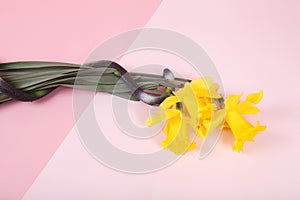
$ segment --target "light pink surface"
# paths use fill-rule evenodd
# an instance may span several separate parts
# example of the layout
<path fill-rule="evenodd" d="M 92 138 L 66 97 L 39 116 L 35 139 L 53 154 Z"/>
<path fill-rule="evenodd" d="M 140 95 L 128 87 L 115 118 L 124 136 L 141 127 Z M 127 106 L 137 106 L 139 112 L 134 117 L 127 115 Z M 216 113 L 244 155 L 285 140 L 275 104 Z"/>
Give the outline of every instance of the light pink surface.
<path fill-rule="evenodd" d="M 39 1 L 35 0 L 23 1 L 1 1 L 0 22 L 1 26 L 0 41 L 0 61 L 5 62 L 23 60 L 44 60 L 83 63 L 90 51 L 100 42 L 122 31 L 143 27 L 159 5 L 160 0 L 145 2 L 136 0 L 130 1 L 61 1 L 55 0 Z M 60 89 L 46 99 L 33 103 L 10 103 L 1 107 L 0 116 L 1 125 L 0 142 L 0 200 L 20 199 L 33 182 L 70 130 L 74 123 L 72 109 L 72 90 Z"/>
<path fill-rule="evenodd" d="M 152 174 L 140 175 L 123 174 L 106 168 L 92 158 L 83 148 L 73 129 L 26 194 L 23 199 L 164 199 L 282 199 L 299 199 L 300 175 L 299 147 L 300 135 L 297 126 L 299 119 L 300 99 L 297 79 L 300 73 L 299 47 L 300 43 L 299 34 L 299 27 L 300 17 L 298 1 L 273 1 L 269 0 L 261 1 L 191 1 L 187 2 L 166 0 L 161 5 L 149 22 L 146 27 L 157 27 L 171 29 L 185 34 L 203 46 L 215 63 L 222 77 L 227 93 L 238 93 L 242 91 L 249 93 L 264 89 L 265 97 L 259 105 L 263 113 L 251 118 L 268 125 L 268 130 L 257 135 L 255 143 L 246 143 L 244 153 L 238 154 L 231 151 L 233 138 L 224 133 L 212 154 L 204 160 L 197 160 L 198 151 L 190 152 L 169 168 Z M 16 117 L 14 114 L 11 118 L 4 117 L 10 112 L 23 112 L 17 116 L 24 120 L 32 120 L 25 116 L 26 112 L 33 113 L 32 109 L 40 109 L 39 113 L 50 103 L 68 104 L 71 113 L 71 105 L 64 95 L 70 98 L 68 92 L 60 91 L 50 100 L 30 107 L 19 103 L 5 107 L 1 112 L 1 121 L 6 120 L 5 126 L 9 127 L 7 123 Z M 60 40 L 57 44 L 63 47 L 67 41 L 71 44 L 80 42 L 87 51 L 100 42 L 99 37 L 110 37 L 111 32 L 104 36 L 83 32 L 75 39 L 69 39 L 66 33 L 70 31 L 70 27 L 61 32 L 65 34 L 64 43 Z M 61 58 L 58 52 L 52 59 L 72 60 L 75 50 L 72 45 L 68 50 L 69 57 Z M 4 54 L 9 59 L 15 59 L 21 52 L 11 50 L 10 55 Z M 109 103 L 111 98 L 107 95 L 99 94 L 95 97 Z M 26 130 L 26 134 L 32 134 L 24 123 L 23 127 L 12 127 L 19 130 Z M 53 26 L 65 24 L 68 20 L 66 15 L 63 21 L 53 22 Z M 61 115 L 53 114 L 52 118 L 47 120 L 53 124 Z M 87 53 L 77 49 L 78 57 L 84 58 Z M 34 59 L 48 59 L 49 52 L 43 56 L 30 58 Z M 44 49 L 53 50 L 57 47 L 53 44 Z M 66 129 L 61 129 L 58 134 L 67 134 Z M 113 126 L 107 123 L 106 128 L 116 130 Z M 41 155 L 45 162 L 50 156 Z M 22 43 L 29 42 L 23 38 L 18 41 Z M 12 180 L 11 185 L 5 187 L 13 191 Z M 18 50 L 29 54 L 23 47 Z M 7 137 L 8 131 L 0 136 Z M 40 43 L 45 42 L 44 38 L 40 38 Z M 38 54 L 44 47 L 39 46 Z M 5 162 L 11 161 L 6 157 Z M 20 162 L 17 158 L 13 162 Z M 35 133 L 40 133 L 38 128 Z M 120 30 L 116 29 L 115 34 Z"/>

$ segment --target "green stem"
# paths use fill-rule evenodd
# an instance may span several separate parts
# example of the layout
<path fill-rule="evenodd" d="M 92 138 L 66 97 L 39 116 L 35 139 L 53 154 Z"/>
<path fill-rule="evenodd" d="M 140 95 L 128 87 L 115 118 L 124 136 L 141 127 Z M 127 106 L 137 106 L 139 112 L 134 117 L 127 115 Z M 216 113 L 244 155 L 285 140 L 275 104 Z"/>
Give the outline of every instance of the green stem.
<path fill-rule="evenodd" d="M 0 77 L 1 77 L 17 89 L 43 96 L 46 95 L 45 89 L 53 88 L 59 86 L 73 88 L 110 93 L 126 99 L 135 100 L 132 96 L 130 91 L 121 79 L 115 75 L 115 70 L 102 68 L 93 68 L 89 66 L 83 66 L 74 64 L 55 62 L 14 62 L 12 63 L 0 63 Z M 185 82 L 189 82 L 191 80 L 180 78 L 175 78 L 175 80 L 167 80 L 161 75 L 148 74 L 131 72 L 130 74 L 136 82 L 142 89 L 151 91 L 155 93 L 160 92 L 167 96 L 171 94 L 157 89 L 161 86 L 173 88 L 182 88 Z M 12 100 L 10 98 L 0 92 L 0 104 Z"/>

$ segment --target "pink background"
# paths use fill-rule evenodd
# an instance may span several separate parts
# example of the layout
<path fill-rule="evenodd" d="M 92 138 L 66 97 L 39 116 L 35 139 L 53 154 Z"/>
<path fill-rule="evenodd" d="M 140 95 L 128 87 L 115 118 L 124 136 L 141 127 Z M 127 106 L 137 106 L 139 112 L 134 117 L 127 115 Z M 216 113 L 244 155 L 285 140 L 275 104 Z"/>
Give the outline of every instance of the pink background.
<path fill-rule="evenodd" d="M 190 152 L 172 166 L 156 173 L 140 175 L 123 174 L 109 169 L 96 162 L 83 148 L 73 128 L 74 124 L 72 109 L 72 91 L 67 89 L 59 89 L 48 98 L 34 103 L 25 103 L 15 102 L 1 106 L 0 115 L 1 126 L 0 139 L 0 199 L 120 199 L 182 199 L 183 197 L 191 199 L 254 199 L 282 199 L 286 197 L 299 200 L 300 176 L 299 146 L 300 136 L 297 126 L 299 122 L 300 97 L 297 78 L 300 73 L 299 45 L 300 23 L 299 2 L 295 0 L 279 1 L 264 0 L 228 1 L 144 1 L 34 1 L 29 1 L 2 1 L 0 16 L 1 31 L 0 36 L 0 56 L 1 62 L 21 60 L 48 60 L 82 63 L 92 50 L 103 41 L 121 32 L 135 28 L 148 27 L 156 27 L 170 29 L 184 34 L 202 46 L 213 60 L 221 75 L 227 93 L 249 93 L 264 89 L 265 96 L 260 106 L 262 113 L 252 118 L 268 125 L 268 130 L 257 135 L 255 143 L 246 143 L 244 153 L 238 154 L 231 151 L 233 139 L 225 133 L 210 156 L 201 161 L 197 159 L 198 151 Z M 97 94 L 96 98 L 109 102 L 109 95 Z M 132 110 L 140 108 L 139 104 L 134 104 Z M 126 58 L 123 62 L 131 64 Z"/>

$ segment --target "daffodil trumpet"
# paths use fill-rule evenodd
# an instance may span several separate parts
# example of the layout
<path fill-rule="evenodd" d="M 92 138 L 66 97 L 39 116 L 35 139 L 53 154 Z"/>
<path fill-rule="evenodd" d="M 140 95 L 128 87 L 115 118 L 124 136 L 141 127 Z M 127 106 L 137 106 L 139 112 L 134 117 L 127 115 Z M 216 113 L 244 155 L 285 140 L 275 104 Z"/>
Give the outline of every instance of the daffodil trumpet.
<path fill-rule="evenodd" d="M 46 96 L 58 87 L 68 87 L 109 93 L 129 100 L 140 101 L 152 106 L 159 106 L 158 111 L 150 115 L 145 124 L 149 126 L 164 122 L 164 128 L 165 138 L 161 143 L 162 147 L 171 151 L 177 154 L 183 154 L 187 151 L 196 148 L 195 136 L 204 139 L 215 129 L 230 129 L 235 139 L 232 149 L 238 152 L 242 151 L 246 141 L 254 141 L 254 137 L 261 131 L 265 130 L 267 126 L 261 125 L 259 121 L 254 126 L 246 120 L 245 115 L 250 114 L 255 114 L 261 111 L 256 106 L 261 100 L 263 96 L 262 90 L 257 93 L 249 94 L 245 100 L 241 101 L 242 94 L 229 96 L 225 99 L 218 91 L 220 86 L 214 82 L 213 77 L 205 77 L 192 80 L 175 77 L 173 73 L 168 69 L 164 70 L 163 75 L 159 75 L 127 72 L 125 68 L 113 61 L 100 61 L 88 63 L 82 65 L 56 62 L 46 62 L 32 61 L 22 62 L 0 63 L 0 104 L 13 100 L 26 101 L 34 101 Z"/>

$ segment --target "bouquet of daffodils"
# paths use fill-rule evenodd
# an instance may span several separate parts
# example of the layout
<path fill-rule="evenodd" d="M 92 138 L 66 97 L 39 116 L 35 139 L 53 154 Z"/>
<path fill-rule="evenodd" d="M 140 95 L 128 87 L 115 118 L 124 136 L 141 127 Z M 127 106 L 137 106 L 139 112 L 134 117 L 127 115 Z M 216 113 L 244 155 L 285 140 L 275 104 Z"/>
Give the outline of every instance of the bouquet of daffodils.
<path fill-rule="evenodd" d="M 149 127 L 158 123 L 165 122 L 164 128 L 165 138 L 161 143 L 163 148 L 168 149 L 177 154 L 183 154 L 187 151 L 196 147 L 196 142 L 192 139 L 194 134 L 204 140 L 214 129 L 230 129 L 235 138 L 232 150 L 238 152 L 242 151 L 246 141 L 254 141 L 254 137 L 261 131 L 265 130 L 266 126 L 261 125 L 259 121 L 254 125 L 248 122 L 244 115 L 249 114 L 255 114 L 261 111 L 256 106 L 261 100 L 263 96 L 263 91 L 247 95 L 244 101 L 240 100 L 243 94 L 230 95 L 226 98 L 221 95 L 218 91 L 219 87 L 214 81 L 212 77 L 204 77 L 191 80 L 175 77 L 169 69 L 165 69 L 162 75 L 129 72 L 117 63 L 112 61 L 100 61 L 89 63 L 83 65 L 55 62 L 42 62 L 33 61 L 29 62 L 22 62 L 0 63 L 0 104 L 13 100 L 26 101 L 34 101 L 46 96 L 58 87 L 67 87 L 94 91 L 111 93 L 125 99 L 136 101 L 141 101 L 152 106 L 159 106 L 158 111 L 150 115 L 146 122 Z"/>

